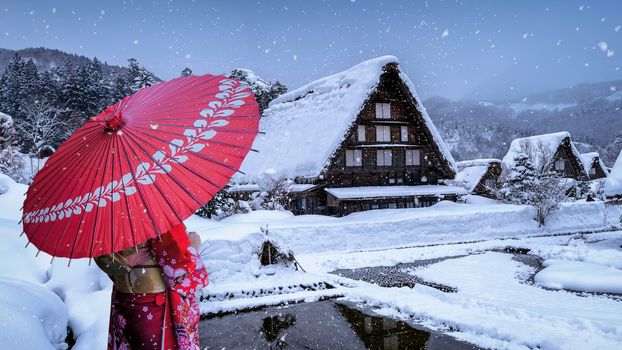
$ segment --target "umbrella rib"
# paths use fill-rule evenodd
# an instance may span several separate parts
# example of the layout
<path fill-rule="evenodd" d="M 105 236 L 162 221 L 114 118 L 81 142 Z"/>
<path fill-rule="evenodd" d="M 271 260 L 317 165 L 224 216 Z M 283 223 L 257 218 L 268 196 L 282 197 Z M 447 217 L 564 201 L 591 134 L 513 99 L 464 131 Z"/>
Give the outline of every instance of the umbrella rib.
<path fill-rule="evenodd" d="M 184 220 L 180 217 L 175 208 L 172 204 L 168 198 L 169 197 L 162 195 L 164 196 L 162 196 L 167 204 L 170 208 L 173 213 L 180 222 L 181 224 Z M 153 184 L 156 188 L 161 194 L 165 194 L 164 193 L 158 184 L 152 176 L 150 173 L 149 176 L 151 179 Z M 134 156 L 138 159 L 140 159 L 135 151 L 132 147 L 128 147 Z M 154 160 L 149 154 L 143 151 L 151 160 Z M 158 163 L 156 162 L 157 165 L 164 171 L 165 171 L 162 166 Z M 133 139 L 132 141 L 137 145 L 139 145 Z"/>
<path fill-rule="evenodd" d="M 52 181 L 55 186 L 63 177 L 57 171 L 53 172 L 50 170 L 46 170 L 46 172 L 42 174 L 43 177 L 37 179 L 37 183 L 33 185 L 38 185 L 48 179 L 49 176 L 55 175 Z M 34 202 L 31 209 L 29 211 L 35 210 L 40 201 L 46 198 L 50 193 L 50 191 L 53 191 L 58 187 L 54 186 L 47 186 L 46 190 L 42 193 L 35 193 L 39 196 Z M 72 170 L 81 164 L 77 162 L 73 162 L 68 169 Z M 96 148 L 92 148 L 87 152 L 87 156 L 88 155 L 94 152 Z M 36 189 L 32 184 L 28 191 L 29 193 L 31 189 Z M 21 216 L 24 217 L 24 212 Z"/>
<path fill-rule="evenodd" d="M 70 219 L 68 218 L 67 217 L 65 224 L 65 228 L 61 234 L 61 235 L 58 240 L 55 248 L 53 253 L 51 254 L 53 259 L 60 244 L 67 228 L 69 224 Z M 79 233 L 82 225 L 82 220 L 80 220 L 80 223 L 77 230 L 76 231 L 76 237 Z M 96 176 L 100 169 L 98 168 L 93 179 L 91 186 L 92 187 L 95 182 Z M 106 144 L 108 144 L 110 140 L 107 140 Z M 75 246 L 71 248 L 73 249 Z"/>
<path fill-rule="evenodd" d="M 143 153 L 152 159 L 172 180 L 184 191 L 196 202 L 201 206 L 205 204 L 200 200 L 184 186 L 180 182 L 177 178 L 170 174 L 170 172 L 166 172 L 160 162 L 156 160 L 152 157 L 149 154 L 139 143 L 134 140 L 132 140 L 137 147 L 141 149 Z M 150 145 L 153 149 L 158 149 L 152 145 L 141 138 L 137 135 L 133 135 L 139 139 L 143 142 Z"/>
<path fill-rule="evenodd" d="M 189 79 L 184 79 L 178 78 L 171 81 L 166 84 L 163 84 L 159 86 L 155 85 L 148 91 L 149 95 L 140 97 L 144 99 L 131 107 L 135 109 L 144 107 L 143 106 L 147 103 L 152 101 L 157 98 L 161 96 L 162 90 L 168 88 L 172 88 L 174 87 L 176 91 L 180 86 L 184 86 L 193 82 L 197 79 L 193 77 Z"/>
<path fill-rule="evenodd" d="M 50 172 L 59 168 L 63 166 L 65 158 L 74 157 L 75 157 L 75 155 L 73 151 L 74 148 L 77 148 L 83 145 L 76 145 L 69 149 L 62 151 L 64 152 L 69 151 L 71 151 L 65 154 L 61 154 L 60 158 L 53 160 L 57 164 L 53 164 L 47 168 L 45 168 L 45 165 L 41 170 L 46 172 L 42 172 L 43 178 L 37 180 L 40 181 L 44 181 L 46 175 Z M 94 134 L 87 140 L 91 140 L 95 139 L 101 135 L 97 134 Z"/>
<path fill-rule="evenodd" d="M 212 139 L 213 140 L 209 140 L 209 143 L 219 144 L 221 145 L 228 146 L 234 148 L 242 149 L 248 151 L 258 152 L 258 150 L 251 148 L 243 146 L 225 142 L 221 141 L 216 141 Z M 167 134 L 178 137 L 183 136 L 178 133 L 175 133 L 170 131 L 162 130 L 157 130 L 158 132 Z M 160 138 L 158 138 L 150 134 L 140 131 L 137 128 L 135 131 L 148 136 L 152 136 L 157 139 L 161 141 L 166 142 L 170 144 L 171 143 Z"/>
<path fill-rule="evenodd" d="M 169 113 L 178 111 L 187 108 L 195 109 L 198 106 L 205 106 L 209 102 L 215 101 L 213 100 L 207 100 L 207 97 L 212 97 L 219 93 L 220 91 L 209 92 L 199 96 L 197 96 L 192 99 L 188 97 L 186 99 L 174 104 L 166 104 L 161 102 L 157 105 L 165 107 L 158 110 L 157 109 L 157 113 L 169 114 Z M 252 107 L 259 104 L 253 99 L 244 104 L 248 107 Z"/>
<path fill-rule="evenodd" d="M 43 246 L 47 240 L 51 231 L 52 230 L 48 230 L 40 245 Z M 55 203 L 59 201 L 62 194 L 62 192 L 58 191 L 54 201 L 50 203 Z M 58 182 L 55 182 L 49 186 L 47 187 L 51 190 L 58 188 L 57 183 Z M 93 170 L 95 169 L 91 168 L 85 167 L 82 175 L 85 175 L 87 169 Z M 36 236 L 36 234 L 41 231 L 37 231 L 30 240 Z M 36 256 L 38 256 L 40 252 L 40 248 L 36 254 Z M 43 196 L 40 196 L 37 202 L 38 203 Z M 55 180 L 57 181 L 61 178 L 60 177 Z"/>
<path fill-rule="evenodd" d="M 198 156 L 198 157 L 211 162 L 219 165 L 235 172 L 240 171 L 234 167 L 218 161 L 210 157 L 208 157 L 197 152 L 192 152 L 193 155 Z M 170 145 L 175 145 L 168 141 L 167 141 L 158 137 L 154 135 L 147 134 L 136 130 L 136 131 L 144 134 L 150 137 L 166 143 Z M 137 135 L 135 135 L 137 138 L 146 143 L 150 144 L 144 140 Z M 213 185 L 217 186 L 221 191 L 223 188 L 212 183 Z M 185 164 L 178 164 L 189 170 L 191 170 L 183 165 Z M 234 156 L 234 155 L 229 154 L 229 155 Z M 243 160 L 243 156 L 241 159 Z M 208 181 L 210 180 L 205 180 Z"/>
<path fill-rule="evenodd" d="M 99 216 L 99 210 L 96 210 L 95 215 L 92 234 L 91 235 L 91 242 L 89 246 L 89 255 L 92 256 L 93 242 L 94 244 L 95 237 Z M 103 186 L 105 180 L 106 170 L 107 169 L 109 153 L 106 153 L 105 158 L 104 164 L 104 168 L 102 172 L 100 183 Z M 76 238 L 74 238 L 74 243 L 76 239 L 77 241 L 77 236 L 79 233 L 82 226 L 83 220 L 81 220 L 76 234 Z M 92 188 L 95 183 L 98 174 L 96 173 L 93 180 L 91 187 Z M 107 143 L 108 146 L 112 140 L 110 138 Z M 75 246 L 75 242 L 72 248 L 72 253 Z M 109 149 L 106 146 L 105 150 Z M 91 198 L 89 196 L 89 201 Z M 98 171 L 102 169 L 100 168 Z"/>
<path fill-rule="evenodd" d="M 197 78 L 191 79 L 185 78 L 180 78 L 180 84 L 176 83 L 175 85 L 169 84 L 167 88 L 174 90 L 176 94 L 175 96 L 170 96 L 159 101 L 157 101 L 159 105 L 176 105 L 184 102 L 183 101 L 173 104 L 167 103 L 170 101 L 180 100 L 178 96 L 182 95 L 189 99 L 189 97 L 196 98 L 193 94 L 185 94 L 188 90 L 194 89 L 198 85 L 201 87 L 196 91 L 202 91 L 208 88 L 212 88 L 213 85 L 208 85 L 213 81 L 224 76 L 212 76 L 205 81 L 201 81 Z M 146 100 L 135 106 L 132 112 L 141 113 L 143 112 L 145 107 L 148 103 L 153 102 L 163 94 L 161 90 L 157 95 L 151 96 L 151 101 Z M 217 91 L 211 94 L 213 95 L 219 92 Z"/>
<path fill-rule="evenodd" d="M 142 191 L 142 188 L 137 181 L 130 160 L 129 155 L 125 147 L 121 147 L 122 151 L 123 150 L 130 174 L 132 174 L 132 178 L 140 198 L 152 224 L 156 235 L 159 236 L 161 231 L 159 231 L 155 221 L 155 218 L 150 208 L 147 204 L 148 204 Z M 124 144 L 123 139 L 120 139 L 121 144 Z"/>
<path fill-rule="evenodd" d="M 146 106 L 151 106 L 151 103 L 156 102 L 159 104 L 163 104 L 168 101 L 175 97 L 166 98 L 168 94 L 167 91 L 175 91 L 178 95 L 182 95 L 186 91 L 188 86 L 194 87 L 199 80 L 195 77 L 190 78 L 178 78 L 177 81 L 165 85 L 146 96 L 140 96 L 144 99 L 127 110 L 129 112 L 141 114 Z M 165 98 L 161 100 L 157 100 L 164 95 Z M 208 81 L 212 81 L 211 77 Z M 205 84 L 208 82 L 202 82 Z"/>
<path fill-rule="evenodd" d="M 132 217 L 133 219 L 132 211 L 129 203 L 128 196 L 126 195 L 123 195 L 127 211 L 132 239 L 134 245 L 138 250 L 137 246 L 138 244 L 136 240 Z M 119 168 L 121 171 L 122 174 L 123 172 L 123 166 L 120 155 L 119 156 Z M 126 185 L 122 178 L 121 183 L 123 187 L 123 193 L 125 194 L 126 192 Z M 120 149 L 119 144 L 120 146 L 120 141 L 117 146 L 119 150 Z M 115 141 L 117 140 L 116 138 Z"/>

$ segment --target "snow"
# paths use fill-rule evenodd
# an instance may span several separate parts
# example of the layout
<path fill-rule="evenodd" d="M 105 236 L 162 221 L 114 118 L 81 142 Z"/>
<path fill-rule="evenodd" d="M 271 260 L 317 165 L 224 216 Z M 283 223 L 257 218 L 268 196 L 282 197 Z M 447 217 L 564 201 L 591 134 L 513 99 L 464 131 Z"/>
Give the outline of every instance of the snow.
<path fill-rule="evenodd" d="M 342 200 L 353 199 L 382 198 L 416 196 L 431 196 L 458 195 L 466 195 L 467 193 L 463 188 L 455 186 L 433 185 L 420 185 L 418 186 L 372 186 L 352 187 L 326 188 L 325 191 L 337 198 Z"/>
<path fill-rule="evenodd" d="M 67 326 L 67 312 L 61 300 L 52 292 L 38 285 L 17 279 L 0 277 L 0 326 L 2 330 L 0 337 L 0 342 L 5 349 L 67 349 L 65 341 Z"/>
<path fill-rule="evenodd" d="M 591 169 L 594 162 L 598 161 L 599 164 L 605 175 L 608 175 L 608 171 L 607 168 L 600 158 L 600 157 L 598 152 L 590 152 L 588 153 L 584 153 L 580 155 L 582 163 L 585 169 L 586 173 L 590 174 L 589 173 Z"/>
<path fill-rule="evenodd" d="M 2 335 L 10 335 L 12 339 L 6 340 L 0 335 L 1 344 L 20 344 L 20 346 L 7 346 L 7 348 L 33 349 L 62 348 L 66 336 L 67 324 L 71 327 L 77 339 L 73 349 L 84 350 L 104 348 L 107 341 L 107 333 L 112 282 L 94 264 L 89 266 L 87 260 L 74 260 L 69 268 L 66 259 L 56 259 L 50 265 L 51 257 L 44 253 L 35 258 L 37 249 L 30 245 L 25 248 L 27 241 L 25 236 L 20 236 L 22 226 L 18 223 L 21 217 L 21 208 L 27 186 L 16 183 L 6 175 L 0 174 L 0 182 L 8 187 L 8 191 L 0 195 L 0 311 L 0 323 L 3 327 Z M 44 321 L 43 332 L 52 332 L 45 337 L 41 336 L 41 326 L 32 320 Z M 11 324 L 4 320 L 5 315 L 11 319 Z M 21 322 L 29 319 L 30 324 Z M 15 295 L 19 297 L 8 297 Z"/>
<path fill-rule="evenodd" d="M 545 155 L 549 160 L 554 156 L 562 142 L 566 139 L 571 139 L 570 134 L 565 131 L 553 133 L 514 139 L 511 143 L 509 150 L 502 160 L 502 163 L 505 169 L 510 169 L 514 164 L 514 159 L 518 154 L 523 153 L 528 155 L 532 164 L 536 169 L 540 169 L 545 164 L 540 164 L 543 158 L 536 154 L 529 154 L 528 150 L 524 149 L 525 143 L 529 144 L 537 150 L 540 146 L 545 153 Z M 581 155 L 571 140 L 571 150 L 576 157 L 580 159 Z"/>
<path fill-rule="evenodd" d="M 577 103 L 554 103 L 556 104 L 539 103 L 531 104 L 517 103 L 510 104 L 510 108 L 517 114 L 527 111 L 534 111 L 534 110 L 538 111 L 557 112 L 561 111 L 565 109 L 574 107 L 578 105 Z"/>
<path fill-rule="evenodd" d="M 543 262 L 544 269 L 536 274 L 535 278 L 535 282 L 544 287 L 554 289 L 566 289 L 578 291 L 613 293 L 622 293 L 622 270 L 612 267 L 586 262 L 551 259 Z"/>
<path fill-rule="evenodd" d="M 250 85 L 259 87 L 263 89 L 269 89 L 269 84 L 261 78 L 252 70 L 244 68 L 237 68 L 233 70 L 241 72 L 244 78 L 249 84 Z"/>
<path fill-rule="evenodd" d="M 621 151 L 609 175 L 605 181 L 605 188 L 604 192 L 607 197 L 618 197 L 622 196 L 622 151 Z"/>
<path fill-rule="evenodd" d="M 259 129 L 267 133 L 256 137 L 254 147 L 260 152 L 249 154 L 240 168 L 246 175 L 236 174 L 232 181 L 236 183 L 255 183 L 265 176 L 277 178 L 316 177 L 322 171 L 364 105 L 367 98 L 379 81 L 384 65 L 400 62 L 395 56 L 382 56 L 358 64 L 344 71 L 317 80 L 283 95 L 271 102 L 269 108 L 265 110 L 261 119 Z M 455 168 L 454 160 L 417 96 L 413 85 L 405 74 L 399 74 L 409 88 L 416 100 L 424 120 L 447 161 Z"/>

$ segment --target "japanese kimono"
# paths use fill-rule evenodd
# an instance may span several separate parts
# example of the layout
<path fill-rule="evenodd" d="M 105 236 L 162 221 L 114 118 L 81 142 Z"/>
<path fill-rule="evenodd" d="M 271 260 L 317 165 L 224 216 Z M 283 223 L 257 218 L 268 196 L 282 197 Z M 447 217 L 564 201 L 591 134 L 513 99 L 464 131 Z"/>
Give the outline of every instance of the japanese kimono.
<path fill-rule="evenodd" d="M 140 350 L 144 349 L 163 350 L 200 350 L 198 324 L 200 317 L 199 306 L 195 294 L 196 290 L 208 284 L 208 274 L 196 250 L 189 246 L 189 240 L 183 225 L 177 225 L 158 239 L 153 239 L 143 244 L 114 254 L 114 259 L 110 256 L 98 258 L 97 263 L 114 281 L 111 310 L 108 345 L 108 350 Z"/>

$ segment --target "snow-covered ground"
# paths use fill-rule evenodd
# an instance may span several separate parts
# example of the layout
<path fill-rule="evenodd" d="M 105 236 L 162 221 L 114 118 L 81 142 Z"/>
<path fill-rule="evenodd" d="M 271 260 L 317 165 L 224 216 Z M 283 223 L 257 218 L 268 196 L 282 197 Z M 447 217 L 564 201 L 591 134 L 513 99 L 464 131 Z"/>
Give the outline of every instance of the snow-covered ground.
<path fill-rule="evenodd" d="M 620 222 L 622 207 L 605 207 L 602 202 L 565 204 L 541 227 L 535 222 L 533 208 L 501 204 L 475 196 L 469 196 L 466 204 L 442 202 L 430 208 L 377 210 L 336 218 L 320 216 L 293 216 L 290 212 L 258 211 L 215 221 L 192 217 L 185 222 L 189 229 L 197 231 L 204 240 L 201 253 L 210 274 L 210 285 L 200 292 L 203 313 L 218 313 L 270 305 L 337 297 L 374 307 L 380 313 L 414 321 L 483 347 L 515 349 L 530 348 L 553 349 L 618 348 L 622 346 L 622 297 L 589 292 L 619 292 L 619 278 L 622 267 L 622 231 L 612 231 Z M 67 260 L 57 259 L 51 265 L 49 256 L 42 254 L 35 258 L 36 249 L 31 246 L 24 249 L 25 237 L 20 237 L 19 210 L 26 188 L 1 175 L 0 180 L 7 191 L 0 195 L 0 319 L 4 335 L 14 335 L 6 344 L 27 344 L 26 348 L 62 348 L 68 324 L 78 339 L 74 349 L 103 349 L 106 341 L 111 283 L 96 267 L 83 260 L 75 261 L 67 268 Z M 428 281 L 454 287 L 458 291 L 450 294 L 421 284 L 411 288 L 387 288 L 330 274 L 333 270 L 395 265 L 440 257 L 440 262 L 403 271 Z M 285 251 L 291 250 L 305 272 L 292 266 L 260 266 L 258 255 L 261 246 L 268 238 Z M 513 259 L 513 255 L 500 252 L 507 246 L 528 249 L 546 264 L 542 271 Z M 20 326 L 32 330 L 26 340 Z M 41 306 L 36 300 L 46 300 Z"/>

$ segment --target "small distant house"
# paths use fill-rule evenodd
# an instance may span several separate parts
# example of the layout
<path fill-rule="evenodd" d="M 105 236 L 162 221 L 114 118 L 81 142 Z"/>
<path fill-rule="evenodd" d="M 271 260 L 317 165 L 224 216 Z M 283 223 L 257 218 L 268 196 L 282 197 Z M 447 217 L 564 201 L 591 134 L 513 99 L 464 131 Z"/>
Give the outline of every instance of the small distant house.
<path fill-rule="evenodd" d="M 611 171 L 605 181 L 605 187 L 604 192 L 606 199 L 612 203 L 622 204 L 622 151 L 621 151 Z"/>
<path fill-rule="evenodd" d="M 440 185 L 441 180 L 454 178 L 457 168 L 452 156 L 422 105 L 411 81 L 398 67 L 398 58 L 391 56 L 384 56 L 361 63 L 345 71 L 315 81 L 281 96 L 272 102 L 264 112 L 259 127 L 266 134 L 257 136 L 254 146 L 259 152 L 250 154 L 245 160 L 241 169 L 244 174 L 237 174 L 233 179 L 232 191 L 242 194 L 243 187 L 261 183 L 267 178 L 294 181 L 290 193 L 293 205 L 292 211 L 297 214 L 347 215 L 352 212 L 382 208 L 427 207 L 443 199 L 456 201 L 467 192 L 461 187 Z"/>
<path fill-rule="evenodd" d="M 609 171 L 600 158 L 599 153 L 594 152 L 587 153 L 581 154 L 581 159 L 584 166 L 585 170 L 589 176 L 590 180 L 593 180 L 608 177 Z"/>
<path fill-rule="evenodd" d="M 454 180 L 447 181 L 451 184 L 464 187 L 469 193 L 494 198 L 494 192 L 498 185 L 499 178 L 501 174 L 501 160 L 497 159 L 478 159 L 474 160 L 462 161 L 457 163 L 458 171 Z"/>
<path fill-rule="evenodd" d="M 520 153 L 526 154 L 532 164 L 540 174 L 544 174 L 548 172 L 554 172 L 562 177 L 579 181 L 586 181 L 590 179 L 582 160 L 581 155 L 573 143 L 569 133 L 567 132 L 558 132 L 556 133 L 546 134 L 516 139 L 512 141 L 508 152 L 504 157 L 502 161 L 503 170 L 506 171 L 514 166 L 514 159 Z"/>

